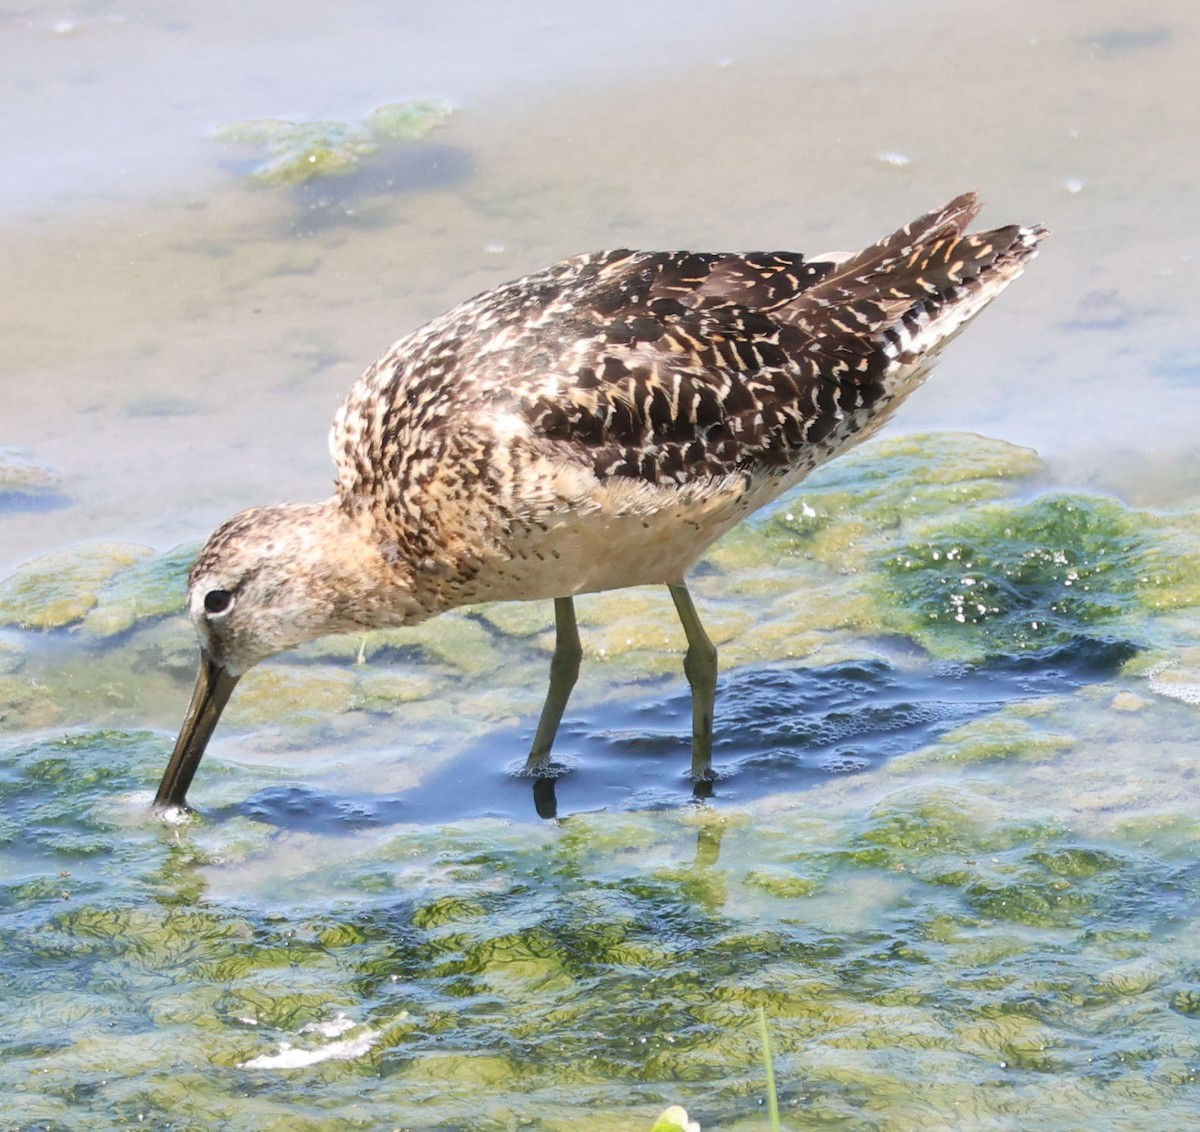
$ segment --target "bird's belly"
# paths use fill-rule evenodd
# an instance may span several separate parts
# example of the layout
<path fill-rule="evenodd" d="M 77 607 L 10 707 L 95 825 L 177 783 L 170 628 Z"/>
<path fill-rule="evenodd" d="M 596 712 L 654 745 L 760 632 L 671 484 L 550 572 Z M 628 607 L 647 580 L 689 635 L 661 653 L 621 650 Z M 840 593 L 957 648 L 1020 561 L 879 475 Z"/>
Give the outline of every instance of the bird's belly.
<path fill-rule="evenodd" d="M 560 496 L 563 505 L 545 510 L 529 522 L 517 524 L 490 550 L 463 597 L 463 602 L 543 599 L 641 585 L 677 582 L 713 542 L 751 512 L 791 484 L 777 480 L 753 483 L 738 475 L 698 485 L 659 487 L 630 480 L 612 480 L 581 497 Z"/>
<path fill-rule="evenodd" d="M 559 557 L 549 556 L 557 568 L 552 586 L 557 597 L 633 586 L 679 581 L 710 544 L 735 522 L 706 523 L 684 520 L 672 514 L 649 516 L 618 516 L 595 523 L 567 521 L 554 541 Z"/>

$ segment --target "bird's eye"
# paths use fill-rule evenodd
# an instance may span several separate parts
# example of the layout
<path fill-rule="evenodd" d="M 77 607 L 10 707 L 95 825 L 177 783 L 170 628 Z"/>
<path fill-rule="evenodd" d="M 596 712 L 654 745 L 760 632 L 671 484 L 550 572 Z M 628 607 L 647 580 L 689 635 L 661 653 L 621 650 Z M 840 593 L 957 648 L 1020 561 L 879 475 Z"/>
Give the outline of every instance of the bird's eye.
<path fill-rule="evenodd" d="M 226 612 L 233 604 L 233 595 L 230 591 L 218 589 L 207 592 L 204 598 L 204 609 L 211 614 L 218 614 Z"/>

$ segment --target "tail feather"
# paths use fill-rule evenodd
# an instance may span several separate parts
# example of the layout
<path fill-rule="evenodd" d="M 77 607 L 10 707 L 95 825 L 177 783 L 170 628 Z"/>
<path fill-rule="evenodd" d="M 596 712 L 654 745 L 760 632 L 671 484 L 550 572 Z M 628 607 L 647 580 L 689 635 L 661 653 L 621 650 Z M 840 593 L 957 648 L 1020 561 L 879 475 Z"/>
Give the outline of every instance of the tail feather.
<path fill-rule="evenodd" d="M 1043 227 L 1010 225 L 971 235 L 965 231 L 982 206 L 974 193 L 966 193 L 843 261 L 779 315 L 811 336 L 813 352 L 842 358 L 870 356 L 881 348 L 887 357 L 908 361 L 921 352 L 936 350 L 957 331 L 1018 276 L 1048 232 Z M 877 377 L 873 365 L 861 368 L 864 379 Z"/>
<path fill-rule="evenodd" d="M 911 254 L 913 248 L 963 235 L 983 207 L 976 192 L 971 191 L 960 195 L 941 207 L 928 212 L 840 264 L 836 275 L 853 275 L 876 264 L 892 262 Z"/>
<path fill-rule="evenodd" d="M 884 351 L 902 364 L 910 363 L 923 354 L 931 359 L 1018 276 L 1037 253 L 1038 244 L 1050 233 L 1040 225 L 1026 227 L 1013 225 L 987 232 L 966 236 L 924 250 L 912 268 L 915 282 L 930 291 L 923 300 L 912 304 L 888 329 Z"/>

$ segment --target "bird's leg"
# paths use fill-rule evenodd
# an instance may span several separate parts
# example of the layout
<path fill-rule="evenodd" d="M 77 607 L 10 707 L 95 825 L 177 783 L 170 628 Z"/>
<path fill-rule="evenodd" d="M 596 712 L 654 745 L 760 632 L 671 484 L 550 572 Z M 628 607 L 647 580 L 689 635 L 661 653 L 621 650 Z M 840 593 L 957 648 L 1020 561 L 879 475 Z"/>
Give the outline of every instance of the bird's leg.
<path fill-rule="evenodd" d="M 577 680 L 582 653 L 572 597 L 555 598 L 556 644 L 551 662 L 549 689 L 526 765 L 526 771 L 541 772 L 548 765 L 550 751 L 571 692 Z"/>
<path fill-rule="evenodd" d="M 717 673 L 717 650 L 705 632 L 685 584 L 680 582 L 668 585 L 688 642 L 684 663 L 684 670 L 692 692 L 693 721 L 691 777 L 697 782 L 710 781 L 712 777 L 711 756 L 713 729 L 713 718 Z"/>

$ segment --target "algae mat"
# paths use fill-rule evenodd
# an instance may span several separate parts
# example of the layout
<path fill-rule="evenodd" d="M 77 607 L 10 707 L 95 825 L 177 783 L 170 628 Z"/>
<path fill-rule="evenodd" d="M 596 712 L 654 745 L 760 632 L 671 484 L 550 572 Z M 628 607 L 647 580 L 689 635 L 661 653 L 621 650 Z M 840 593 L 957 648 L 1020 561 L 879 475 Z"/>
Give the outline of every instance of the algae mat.
<path fill-rule="evenodd" d="M 481 607 L 404 632 L 322 643 L 249 676 L 196 783 L 203 818 L 182 829 L 150 822 L 145 808 L 172 741 L 163 705 L 182 711 L 194 650 L 179 604 L 191 547 L 163 554 L 109 544 L 26 565 L 0 585 L 0 802 L 5 1127 L 456 1128 L 649 1128 L 666 1104 L 680 1102 L 705 1129 L 766 1126 L 757 1008 L 768 1018 L 785 1128 L 1184 1127 L 1200 1112 L 1200 970 L 1195 961 L 1200 849 L 1194 764 L 1200 623 L 1200 523 L 1195 514 L 1136 511 L 1109 497 L 1054 491 L 1032 452 L 973 436 L 921 436 L 871 445 L 818 474 L 765 518 L 734 533 L 698 569 L 696 587 L 724 660 L 716 799 L 691 805 L 682 782 L 687 720 L 674 626 L 653 590 L 581 602 L 588 677 L 570 711 L 561 794 L 606 765 L 610 788 L 557 822 L 537 822 L 507 771 L 535 720 L 552 636 L 545 608 Z M 637 777 L 648 763 L 665 768 L 651 794 Z M 441 775 L 441 810 L 420 791 Z"/>

